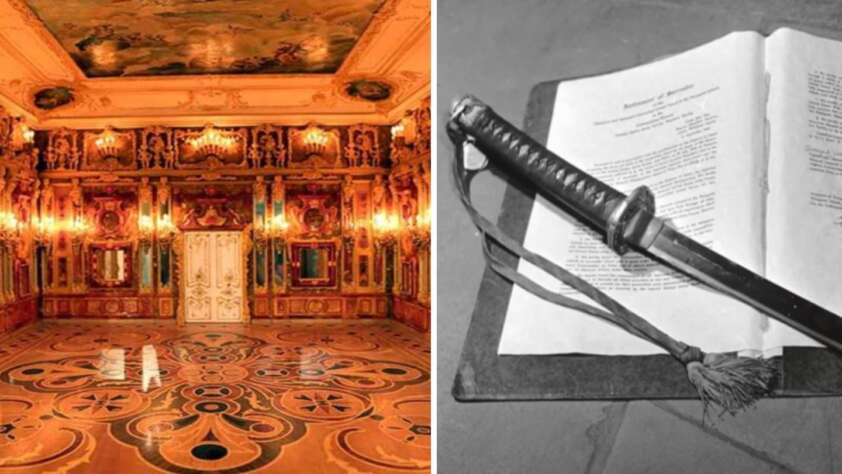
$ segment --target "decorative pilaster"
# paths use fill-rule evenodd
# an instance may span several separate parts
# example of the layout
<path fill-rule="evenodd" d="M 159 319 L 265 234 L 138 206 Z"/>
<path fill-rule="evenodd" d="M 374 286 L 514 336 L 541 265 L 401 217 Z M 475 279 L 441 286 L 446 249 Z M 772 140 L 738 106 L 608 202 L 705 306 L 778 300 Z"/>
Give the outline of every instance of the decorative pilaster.
<path fill-rule="evenodd" d="M 272 204 L 271 208 L 272 214 L 271 220 L 272 234 L 271 272 L 272 278 L 272 285 L 274 294 L 281 294 L 286 291 L 287 281 L 286 243 L 281 231 L 287 224 L 285 213 L 285 189 L 283 177 L 279 175 L 274 177 L 272 185 Z"/>
<path fill-rule="evenodd" d="M 153 198 L 152 187 L 149 182 L 149 178 L 144 176 L 141 180 L 138 190 L 138 230 L 137 251 L 139 263 L 139 293 L 144 294 L 149 294 L 153 292 L 154 287 L 153 276 L 154 272 L 153 263 L 153 244 L 155 231 L 153 207 L 154 207 Z"/>
<path fill-rule="evenodd" d="M 269 287 L 269 281 L 267 269 L 267 261 L 269 246 L 269 221 L 267 218 L 267 200 L 266 184 L 262 176 L 257 176 L 253 188 L 253 212 L 254 246 L 252 272 L 251 271 L 255 295 L 264 295 L 268 293 Z"/>

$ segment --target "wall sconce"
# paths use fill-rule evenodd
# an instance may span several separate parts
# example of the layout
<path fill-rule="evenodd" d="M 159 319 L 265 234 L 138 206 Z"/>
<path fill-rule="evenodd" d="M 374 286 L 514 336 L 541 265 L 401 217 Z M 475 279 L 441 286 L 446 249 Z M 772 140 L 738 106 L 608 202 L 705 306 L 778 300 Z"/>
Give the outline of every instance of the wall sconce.
<path fill-rule="evenodd" d="M 281 240 L 285 240 L 289 232 L 290 225 L 288 221 L 286 221 L 285 216 L 282 214 L 273 217 L 269 222 L 268 231 L 269 238 Z"/>
<path fill-rule="evenodd" d="M 266 238 L 266 233 L 267 227 L 264 222 L 265 218 L 263 219 L 259 219 L 255 218 L 253 222 L 253 230 L 257 239 L 262 239 Z"/>
<path fill-rule="evenodd" d="M 402 139 L 405 129 L 405 125 L 401 122 L 399 122 L 391 127 L 390 132 L 391 130 L 391 135 L 392 139 L 395 139 L 401 137 Z"/>
<path fill-rule="evenodd" d="M 154 236 L 159 240 L 167 240 L 173 237 L 179 229 L 173 224 L 170 215 L 160 216 L 155 220 L 150 216 L 141 215 L 138 219 L 138 231 L 139 239 L 143 241 L 150 241 Z"/>
<path fill-rule="evenodd" d="M 411 144 L 415 142 L 417 135 L 416 126 L 415 122 L 411 116 L 404 116 L 398 123 L 391 127 L 391 135 L 393 140 L 402 139 L 407 144 Z"/>
<path fill-rule="evenodd" d="M 116 157 L 119 153 L 119 148 L 117 145 L 117 139 L 111 127 L 106 127 L 99 137 L 94 142 L 101 157 Z"/>
<path fill-rule="evenodd" d="M 342 239 L 344 244 L 352 248 L 355 242 L 358 228 L 365 228 L 365 224 L 361 224 L 354 220 L 351 219 L 343 224 L 342 231 Z"/>
<path fill-rule="evenodd" d="M 19 238 L 22 226 L 20 222 L 14 214 L 10 212 L 2 212 L 0 215 L 0 240 L 7 241 L 13 241 Z"/>
<path fill-rule="evenodd" d="M 177 227 L 173 224 L 170 216 L 168 215 L 161 217 L 159 216 L 156 222 L 155 227 L 155 232 L 159 240 L 167 240 L 173 237 L 177 231 Z"/>
<path fill-rule="evenodd" d="M 393 245 L 396 241 L 397 235 L 400 229 L 400 225 L 398 217 L 393 214 L 388 214 L 384 212 L 377 212 L 372 219 L 372 228 L 375 242 L 381 245 Z"/>
<path fill-rule="evenodd" d="M 51 217 L 46 217 L 42 218 L 34 217 L 31 222 L 34 238 L 39 244 L 43 245 L 49 243 L 56 230 L 54 219 Z"/>
<path fill-rule="evenodd" d="M 427 209 L 420 213 L 418 221 L 420 225 L 424 227 L 429 230 L 431 226 L 432 219 L 431 210 Z"/>
<path fill-rule="evenodd" d="M 303 133 L 303 140 L 305 152 L 308 156 L 315 155 L 323 155 L 329 138 L 327 133 L 314 125 L 310 125 Z"/>
<path fill-rule="evenodd" d="M 410 231 L 416 245 L 421 246 L 425 246 L 431 242 L 431 224 L 432 218 L 430 209 L 426 209 L 418 214 L 419 215 L 413 217 L 410 222 Z"/>
<path fill-rule="evenodd" d="M 85 238 L 89 233 L 91 229 L 87 222 L 81 217 L 77 216 L 70 221 L 66 225 L 66 230 L 70 235 L 72 239 L 77 241 Z"/>
<path fill-rule="evenodd" d="M 155 231 L 155 227 L 152 220 L 151 216 L 143 215 L 138 216 L 138 232 L 140 240 L 145 241 L 151 240 Z"/>
<path fill-rule="evenodd" d="M 201 154 L 207 156 L 219 156 L 225 154 L 227 150 L 235 145 L 236 139 L 230 136 L 226 136 L 211 124 L 207 124 L 199 137 L 187 139 L 187 143 Z"/>
<path fill-rule="evenodd" d="M 18 120 L 15 125 L 12 135 L 12 144 L 15 150 L 21 150 L 30 146 L 34 143 L 34 138 L 35 132 L 24 123 L 22 121 Z"/>

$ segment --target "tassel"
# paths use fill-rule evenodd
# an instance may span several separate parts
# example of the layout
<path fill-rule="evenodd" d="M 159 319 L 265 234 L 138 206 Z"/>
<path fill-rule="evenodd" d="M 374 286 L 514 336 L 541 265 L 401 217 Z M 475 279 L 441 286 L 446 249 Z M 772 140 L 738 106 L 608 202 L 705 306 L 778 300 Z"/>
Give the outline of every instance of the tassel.
<path fill-rule="evenodd" d="M 695 387 L 703 404 L 704 414 L 703 418 L 706 419 L 710 405 L 719 406 L 722 410 L 720 417 L 725 413 L 733 415 L 750 407 L 759 399 L 770 394 L 778 377 L 778 368 L 776 363 L 767 359 L 746 357 L 725 353 L 704 354 L 699 360 L 689 361 L 686 365 L 688 378 Z"/>

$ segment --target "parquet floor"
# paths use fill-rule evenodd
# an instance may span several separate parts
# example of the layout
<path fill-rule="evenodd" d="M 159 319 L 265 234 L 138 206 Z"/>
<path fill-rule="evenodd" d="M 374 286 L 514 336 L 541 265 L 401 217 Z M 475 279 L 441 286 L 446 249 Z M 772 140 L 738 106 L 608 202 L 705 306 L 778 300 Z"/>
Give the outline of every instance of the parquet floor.
<path fill-rule="evenodd" d="M 393 321 L 294 321 L 256 322 L 249 325 L 191 325 L 179 327 L 172 322 L 40 322 L 0 338 L 0 472 L 28 473 L 243 472 L 330 473 L 428 472 L 430 467 L 430 360 L 429 337 Z"/>

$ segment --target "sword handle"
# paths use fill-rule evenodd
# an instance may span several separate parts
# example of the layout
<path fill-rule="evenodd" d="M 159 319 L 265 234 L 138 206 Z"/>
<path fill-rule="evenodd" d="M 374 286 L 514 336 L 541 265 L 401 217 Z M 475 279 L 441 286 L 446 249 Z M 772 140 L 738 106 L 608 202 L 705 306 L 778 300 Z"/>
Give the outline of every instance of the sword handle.
<path fill-rule="evenodd" d="M 609 233 L 607 239 L 614 249 L 621 253 L 625 252 L 624 239 L 625 224 L 634 217 L 644 204 L 640 199 L 627 200 L 626 195 L 586 173 L 552 152 L 501 117 L 487 105 L 475 97 L 466 96 L 454 104 L 450 120 L 450 127 L 454 127 L 465 136 L 496 165 L 536 187 L 544 195 L 582 218 L 601 231 Z M 620 206 L 632 212 L 621 212 L 619 217 L 614 211 Z M 646 214 L 654 214 L 654 201 Z M 620 217 L 626 222 L 617 222 Z"/>

